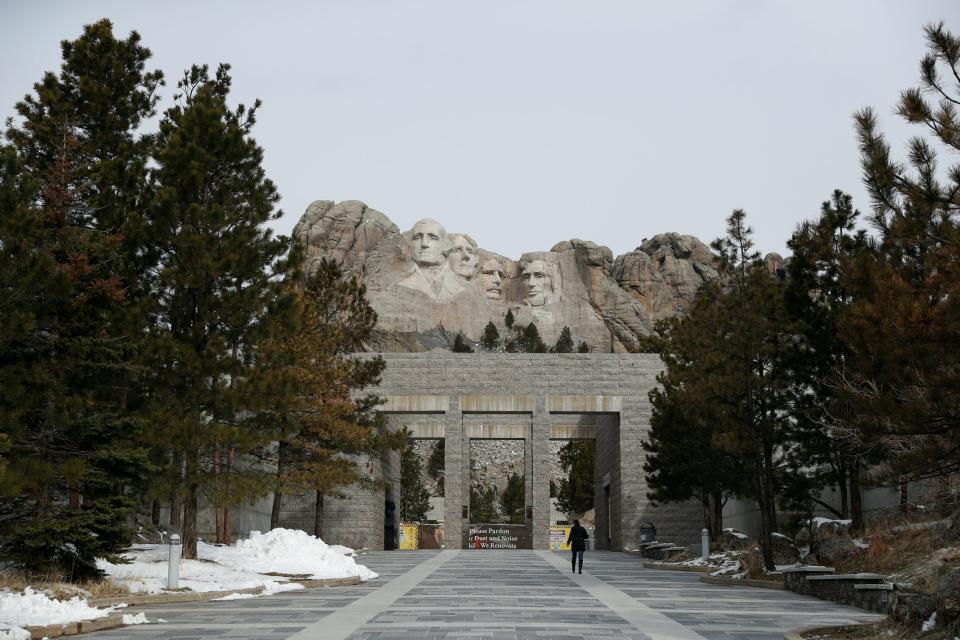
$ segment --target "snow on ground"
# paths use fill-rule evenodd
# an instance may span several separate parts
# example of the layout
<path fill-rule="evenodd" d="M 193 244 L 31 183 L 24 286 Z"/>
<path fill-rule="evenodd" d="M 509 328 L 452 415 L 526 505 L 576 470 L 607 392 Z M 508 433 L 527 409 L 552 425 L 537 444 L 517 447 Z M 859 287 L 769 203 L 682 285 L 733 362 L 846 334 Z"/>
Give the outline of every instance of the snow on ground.
<path fill-rule="evenodd" d="M 196 592 L 223 591 L 263 587 L 266 594 L 303 587 L 290 585 L 286 577 L 264 574 L 271 573 L 295 575 L 304 579 L 344 578 L 357 576 L 363 581 L 375 578 L 379 575 L 360 564 L 352 557 L 353 550 L 346 547 L 328 545 L 320 539 L 298 530 L 276 529 L 266 533 L 252 532 L 250 538 L 228 546 L 219 546 L 198 542 L 198 560 L 181 559 L 179 586 Z M 98 559 L 98 566 L 108 574 L 110 580 L 138 593 L 161 593 L 166 589 L 168 564 L 168 545 L 135 545 L 123 555 L 133 561 L 129 564 L 114 564 Z"/>
<path fill-rule="evenodd" d="M 31 633 L 20 627 L 16 627 L 0 623 L 0 639 L 5 640 L 30 640 L 31 636 Z"/>
<path fill-rule="evenodd" d="M 124 625 L 130 625 L 149 624 L 151 620 L 148 620 L 143 612 L 140 612 L 134 615 L 128 614 L 124 614 L 122 617 L 122 621 Z"/>
<path fill-rule="evenodd" d="M 22 627 L 29 626 L 40 626 L 62 624 L 82 620 L 88 620 L 106 617 L 112 610 L 102 610 L 88 606 L 87 601 L 76 596 L 64 601 L 52 599 L 45 594 L 28 587 L 22 592 L 0 591 L 0 638 L 29 638 L 30 634 Z"/>
<path fill-rule="evenodd" d="M 737 551 L 730 551 L 718 553 L 710 554 L 707 562 L 700 556 L 694 559 L 682 562 L 680 565 L 694 567 L 707 567 L 716 569 L 727 568 L 731 565 L 739 566 L 739 559 L 743 552 Z"/>
<path fill-rule="evenodd" d="M 339 545 L 328 545 L 320 539 L 298 530 L 275 529 L 265 534 L 253 531 L 250 538 L 229 546 L 217 546 L 198 542 L 198 560 L 181 560 L 179 586 L 198 592 L 226 591 L 261 587 L 262 591 L 256 594 L 230 594 L 220 600 L 244 599 L 305 588 L 287 577 L 265 574 L 270 573 L 288 574 L 309 579 L 343 578 L 357 576 L 364 581 L 379 577 L 376 573 L 357 563 L 353 556 L 353 550 Z M 23 627 L 61 624 L 104 617 L 127 605 L 101 609 L 90 607 L 85 599 L 75 597 L 60 602 L 28 587 L 22 592 L 0 591 L 0 640 L 30 638 Z M 123 554 L 132 561 L 128 564 L 114 564 L 101 559 L 98 564 L 112 582 L 128 587 L 132 592 L 161 593 L 166 589 L 169 546 L 141 543 Z M 143 613 L 122 616 L 124 624 L 145 624 L 150 622 Z"/>
<path fill-rule="evenodd" d="M 322 540 L 303 531 L 277 528 L 265 533 L 251 532 L 249 539 L 239 541 L 234 545 L 221 547 L 205 545 L 203 551 L 198 550 L 198 555 L 227 567 L 267 573 L 271 572 L 307 576 L 311 579 L 342 578 L 357 576 L 364 581 L 376 578 L 377 574 L 358 564 L 352 556 L 353 550 L 338 545 L 334 547 L 328 545 Z"/>
<path fill-rule="evenodd" d="M 851 519 L 832 519 L 818 516 L 812 519 L 812 523 L 817 527 L 822 526 L 820 525 L 831 523 L 835 523 L 842 526 L 849 526 L 853 523 Z"/>
<path fill-rule="evenodd" d="M 739 539 L 749 539 L 749 536 L 738 530 L 733 528 L 724 528 L 723 531 L 729 533 Z"/>

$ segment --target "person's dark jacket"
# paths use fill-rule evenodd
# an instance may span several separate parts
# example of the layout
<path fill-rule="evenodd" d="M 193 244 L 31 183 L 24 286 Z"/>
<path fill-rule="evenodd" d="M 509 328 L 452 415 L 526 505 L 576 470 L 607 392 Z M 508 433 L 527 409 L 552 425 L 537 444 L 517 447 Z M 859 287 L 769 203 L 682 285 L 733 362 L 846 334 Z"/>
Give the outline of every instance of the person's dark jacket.
<path fill-rule="evenodd" d="M 585 551 L 586 547 L 586 540 L 589 539 L 589 535 L 584 527 L 580 525 L 576 525 L 571 528 L 567 542 L 573 551 Z"/>

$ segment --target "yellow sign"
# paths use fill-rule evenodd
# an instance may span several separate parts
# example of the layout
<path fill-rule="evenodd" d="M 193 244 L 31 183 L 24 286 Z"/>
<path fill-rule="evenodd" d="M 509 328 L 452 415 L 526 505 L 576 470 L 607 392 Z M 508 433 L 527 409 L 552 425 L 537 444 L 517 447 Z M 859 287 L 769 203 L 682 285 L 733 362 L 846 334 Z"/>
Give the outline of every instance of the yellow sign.
<path fill-rule="evenodd" d="M 550 526 L 550 549 L 557 551 L 567 551 L 571 549 L 567 541 L 571 527 L 565 526 Z"/>
<path fill-rule="evenodd" d="M 399 550 L 414 550 L 418 548 L 418 525 L 414 524 L 400 524 L 400 533 Z"/>

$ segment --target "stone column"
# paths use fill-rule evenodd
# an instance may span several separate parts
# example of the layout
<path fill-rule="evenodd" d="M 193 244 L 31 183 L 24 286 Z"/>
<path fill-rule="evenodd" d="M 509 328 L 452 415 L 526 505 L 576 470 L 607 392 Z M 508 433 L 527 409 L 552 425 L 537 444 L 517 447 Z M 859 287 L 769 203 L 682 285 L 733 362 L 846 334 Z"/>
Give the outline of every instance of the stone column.
<path fill-rule="evenodd" d="M 533 504 L 533 484 L 532 479 L 534 475 L 533 466 L 533 458 L 531 434 L 530 431 L 531 428 L 528 424 L 527 433 L 524 439 L 524 456 L 525 496 L 524 505 L 528 506 Z"/>
<path fill-rule="evenodd" d="M 549 532 L 550 503 L 549 484 L 551 464 L 550 447 L 550 421 L 545 405 L 545 396 L 540 395 L 535 398 L 535 405 L 532 417 L 531 431 L 532 475 L 531 481 L 532 487 L 533 527 L 532 536 L 534 549 L 549 549 Z"/>
<path fill-rule="evenodd" d="M 463 483 L 465 463 L 469 471 L 469 454 L 464 462 L 463 444 L 466 439 L 463 430 L 462 412 L 460 411 L 459 396 L 449 396 L 449 409 L 444 415 L 445 436 L 444 483 L 444 531 L 445 549 L 462 549 L 462 535 L 463 529 L 462 506 L 469 504 L 469 486 Z"/>

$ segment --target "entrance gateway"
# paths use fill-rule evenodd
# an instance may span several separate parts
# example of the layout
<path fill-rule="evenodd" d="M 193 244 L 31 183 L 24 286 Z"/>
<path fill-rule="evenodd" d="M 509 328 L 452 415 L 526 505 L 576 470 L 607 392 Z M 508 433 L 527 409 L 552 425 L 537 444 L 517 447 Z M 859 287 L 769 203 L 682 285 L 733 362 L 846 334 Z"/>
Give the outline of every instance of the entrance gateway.
<path fill-rule="evenodd" d="M 648 499 L 643 467 L 645 455 L 640 443 L 647 436 L 651 409 L 648 396 L 663 365 L 655 354 L 597 353 L 578 354 L 456 353 L 437 350 L 423 353 L 381 353 L 386 365 L 380 385 L 369 390 L 387 399 L 381 409 L 388 429 L 408 428 L 415 439 L 445 439 L 443 518 L 443 543 L 446 548 L 476 548 L 477 539 L 469 540 L 469 525 L 470 441 L 474 439 L 511 439 L 524 440 L 525 528 L 529 537 L 523 547 L 548 550 L 550 542 L 550 512 L 551 439 L 593 439 L 595 443 L 595 549 L 638 549 L 643 523 L 654 522 L 662 536 L 688 545 L 699 539 L 700 511 L 695 503 L 654 505 Z M 382 460 L 367 460 L 368 471 L 385 482 L 387 489 L 376 491 L 348 490 L 348 499 L 324 501 L 324 539 L 358 548 L 383 549 L 385 541 L 385 501 L 400 504 L 400 455 L 394 451 Z M 485 535 L 509 547 L 502 529 L 516 530 L 516 526 L 498 525 Z"/>

